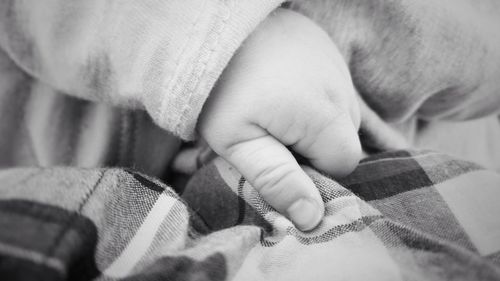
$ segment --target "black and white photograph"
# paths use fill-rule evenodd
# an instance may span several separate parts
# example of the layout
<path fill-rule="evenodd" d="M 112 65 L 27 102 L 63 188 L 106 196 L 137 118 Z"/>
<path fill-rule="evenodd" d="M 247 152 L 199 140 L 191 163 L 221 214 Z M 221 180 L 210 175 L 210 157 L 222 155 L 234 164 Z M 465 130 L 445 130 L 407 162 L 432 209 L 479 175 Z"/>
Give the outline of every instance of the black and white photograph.
<path fill-rule="evenodd" d="M 263 281 L 356 280 L 405 281 L 500 281 L 500 0 L 0 0 L 0 281 Z"/>

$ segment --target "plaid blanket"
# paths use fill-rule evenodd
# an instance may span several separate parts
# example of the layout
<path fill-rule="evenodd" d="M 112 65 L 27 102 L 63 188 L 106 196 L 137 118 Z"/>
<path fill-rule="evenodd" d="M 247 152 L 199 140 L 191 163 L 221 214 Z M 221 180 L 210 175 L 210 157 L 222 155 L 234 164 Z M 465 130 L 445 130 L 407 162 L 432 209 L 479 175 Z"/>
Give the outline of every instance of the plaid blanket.
<path fill-rule="evenodd" d="M 376 155 L 364 160 L 353 174 L 339 182 L 309 168 L 305 168 L 320 190 L 326 206 L 326 216 L 318 228 L 308 233 L 297 230 L 288 219 L 274 211 L 234 169 L 221 159 L 216 159 L 196 173 L 190 180 L 180 196 L 160 181 L 126 169 L 22 168 L 0 171 L 0 280 L 298 280 L 500 280 L 500 175 L 468 162 L 460 161 L 439 153 L 398 151 Z"/>

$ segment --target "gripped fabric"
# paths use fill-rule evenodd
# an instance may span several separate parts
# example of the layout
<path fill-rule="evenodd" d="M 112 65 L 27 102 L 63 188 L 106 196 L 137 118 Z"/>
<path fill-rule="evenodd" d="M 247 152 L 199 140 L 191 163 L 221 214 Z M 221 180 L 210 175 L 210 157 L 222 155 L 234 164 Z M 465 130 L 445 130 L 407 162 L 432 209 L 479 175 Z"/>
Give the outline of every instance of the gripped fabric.
<path fill-rule="evenodd" d="M 500 192 L 500 175 L 474 164 L 431 151 L 395 151 L 372 156 L 364 160 L 353 174 L 338 182 L 309 168 L 304 167 L 320 191 L 326 207 L 325 218 L 315 230 L 305 233 L 296 229 L 289 220 L 274 211 L 230 165 L 218 158 L 198 171 L 191 179 L 180 196 L 162 182 L 128 169 L 38 168 L 19 168 L 0 171 L 0 276 L 5 280 L 309 280 L 500 280 L 500 207 L 498 203 Z"/>

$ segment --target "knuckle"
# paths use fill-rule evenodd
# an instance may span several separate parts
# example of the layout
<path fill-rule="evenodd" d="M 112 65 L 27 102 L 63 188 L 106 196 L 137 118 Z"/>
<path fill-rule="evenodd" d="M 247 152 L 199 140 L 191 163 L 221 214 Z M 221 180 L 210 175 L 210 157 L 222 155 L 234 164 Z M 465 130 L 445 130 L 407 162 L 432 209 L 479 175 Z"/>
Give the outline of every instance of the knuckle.
<path fill-rule="evenodd" d="M 296 171 L 295 167 L 289 164 L 284 163 L 274 166 L 269 166 L 264 168 L 255 176 L 254 183 L 255 187 L 263 197 L 281 197 L 286 190 L 286 183 L 289 177 L 293 175 Z"/>

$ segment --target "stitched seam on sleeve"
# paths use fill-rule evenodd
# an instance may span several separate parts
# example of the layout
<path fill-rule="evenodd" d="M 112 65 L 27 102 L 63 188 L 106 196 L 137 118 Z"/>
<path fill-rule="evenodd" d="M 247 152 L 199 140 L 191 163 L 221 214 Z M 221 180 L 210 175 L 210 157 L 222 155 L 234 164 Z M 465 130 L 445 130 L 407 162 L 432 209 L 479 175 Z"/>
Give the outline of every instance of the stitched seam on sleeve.
<path fill-rule="evenodd" d="M 197 59 L 197 63 L 194 63 L 198 66 L 202 66 L 199 72 L 194 74 L 192 78 L 194 81 L 190 84 L 186 90 L 189 94 L 188 98 L 189 102 L 185 104 L 181 114 L 177 119 L 177 123 L 174 131 L 180 131 L 183 124 L 182 119 L 186 117 L 187 113 L 191 108 L 192 103 L 194 94 L 200 83 L 201 79 L 200 79 L 206 71 L 208 64 L 212 58 L 214 53 L 218 49 L 221 35 L 224 31 L 226 29 L 227 23 L 231 16 L 231 11 L 225 3 L 223 5 L 223 14 L 221 19 L 216 24 L 215 37 L 212 42 L 206 42 L 202 45 L 201 49 L 209 48 L 208 56 L 203 60 L 199 58 Z M 199 56 L 199 57 L 203 57 L 203 54 Z M 196 71 L 197 67 L 193 70 Z M 207 45 L 211 45 L 208 48 Z M 189 78 L 188 82 L 191 80 Z"/>
<path fill-rule="evenodd" d="M 178 134 L 182 134 L 181 130 L 183 125 L 182 120 L 191 108 L 196 88 L 199 86 L 201 78 L 206 71 L 207 66 L 216 50 L 217 45 L 230 17 L 230 11 L 225 3 L 221 3 L 222 7 L 218 9 L 223 12 L 220 12 L 215 16 L 217 20 L 214 24 L 215 28 L 206 37 L 204 42 L 200 46 L 201 51 L 190 68 L 184 72 L 190 75 L 185 75 L 187 78 L 183 81 L 178 82 L 173 88 L 170 88 L 171 84 L 175 81 L 175 78 L 170 81 L 169 85 L 166 89 L 175 93 L 181 92 L 180 98 L 189 101 L 183 105 L 179 115 L 170 120 L 174 126 L 174 132 Z M 165 116 L 166 104 L 166 100 L 164 97 L 160 111 L 162 117 Z M 190 43 L 192 36 L 191 36 L 186 45 Z M 180 89 L 181 87 L 185 87 L 185 89 Z M 226 13 L 225 17 L 223 13 Z M 184 75 L 180 75 L 182 78 Z M 197 24 L 195 23 L 193 27 Z"/>
<path fill-rule="evenodd" d="M 172 86 L 178 78 L 183 76 L 179 74 L 181 66 L 181 61 L 184 57 L 191 43 L 196 32 L 196 27 L 202 19 L 202 15 L 206 12 L 208 0 L 205 0 L 201 9 L 197 16 L 191 24 L 189 34 L 187 39 L 183 45 L 180 54 L 177 58 L 175 62 L 175 68 L 173 72 L 174 74 L 170 80 L 163 86 L 161 87 L 162 91 L 160 91 L 160 95 L 163 95 L 160 99 L 161 105 L 160 103 L 160 108 L 158 111 L 160 114 L 160 118 L 166 117 L 165 112 L 167 100 L 166 95 L 175 93 L 176 86 Z"/>

